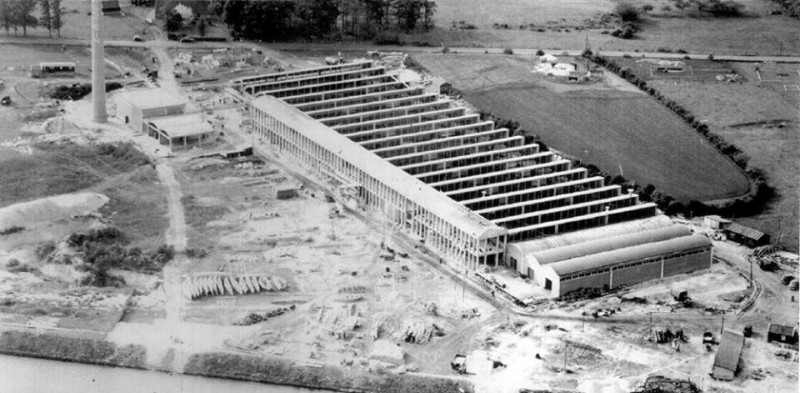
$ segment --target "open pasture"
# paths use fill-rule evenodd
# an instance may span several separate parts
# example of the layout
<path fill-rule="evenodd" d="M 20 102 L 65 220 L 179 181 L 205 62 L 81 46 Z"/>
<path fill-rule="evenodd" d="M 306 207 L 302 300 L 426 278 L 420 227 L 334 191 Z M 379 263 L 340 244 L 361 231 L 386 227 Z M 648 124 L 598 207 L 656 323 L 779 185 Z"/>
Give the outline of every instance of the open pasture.
<path fill-rule="evenodd" d="M 625 177 L 643 185 L 651 183 L 661 190 L 681 200 L 712 200 L 737 196 L 748 192 L 749 182 L 745 175 L 731 162 L 722 156 L 698 134 L 652 98 L 643 94 L 620 91 L 603 84 L 583 85 L 561 85 L 540 81 L 531 72 L 528 76 L 522 72 L 526 63 L 522 60 L 512 61 L 496 56 L 473 56 L 461 55 L 439 56 L 428 55 L 417 59 L 429 69 L 432 75 L 442 76 L 464 92 L 466 99 L 477 107 L 502 117 L 519 121 L 525 129 L 540 136 L 546 144 L 586 162 L 593 163 L 612 174 L 623 172 Z M 502 80 L 498 75 L 519 75 L 520 79 L 515 83 L 496 83 Z M 487 69 L 487 62 L 499 58 L 496 69 Z M 509 67 L 521 67 L 513 71 Z"/>
<path fill-rule="evenodd" d="M 628 58 L 617 58 L 613 60 L 623 67 L 629 67 L 633 73 L 645 80 L 682 81 L 715 82 L 720 78 L 724 80 L 745 81 L 745 77 L 730 63 L 705 60 L 684 59 L 676 60 L 667 60 L 637 57 Z"/>

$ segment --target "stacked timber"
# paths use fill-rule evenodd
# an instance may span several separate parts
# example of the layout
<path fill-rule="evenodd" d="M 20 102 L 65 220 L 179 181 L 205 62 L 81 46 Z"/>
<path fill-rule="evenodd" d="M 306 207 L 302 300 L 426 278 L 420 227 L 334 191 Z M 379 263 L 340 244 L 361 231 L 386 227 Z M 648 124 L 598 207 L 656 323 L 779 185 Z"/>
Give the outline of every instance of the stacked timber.
<path fill-rule="evenodd" d="M 184 295 L 190 299 L 196 299 L 203 296 L 238 295 L 266 292 L 284 291 L 288 288 L 288 284 L 283 278 L 276 276 L 271 276 L 264 274 L 238 274 L 214 272 L 212 273 L 206 273 L 196 274 L 186 278 L 183 283 L 183 287 Z"/>

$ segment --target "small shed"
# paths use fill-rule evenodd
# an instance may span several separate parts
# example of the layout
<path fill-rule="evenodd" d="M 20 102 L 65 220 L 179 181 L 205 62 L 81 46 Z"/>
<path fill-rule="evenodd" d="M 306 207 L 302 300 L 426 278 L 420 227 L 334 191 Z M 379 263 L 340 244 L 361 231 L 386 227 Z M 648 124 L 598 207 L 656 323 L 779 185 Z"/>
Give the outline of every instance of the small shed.
<path fill-rule="evenodd" d="M 102 0 L 101 2 L 103 14 L 116 14 L 121 12 L 121 8 L 120 4 L 118 0 Z"/>
<path fill-rule="evenodd" d="M 173 116 L 155 118 L 146 122 L 148 135 L 159 140 L 160 144 L 169 146 L 171 152 L 176 148 L 188 148 L 192 146 L 201 145 L 212 138 L 215 133 L 214 127 L 209 122 L 204 120 L 202 113 L 193 113 Z"/>
<path fill-rule="evenodd" d="M 455 90 L 450 82 L 445 82 L 440 85 L 440 94 L 449 96 L 455 94 Z"/>
<path fill-rule="evenodd" d="M 121 91 L 114 96 L 117 103 L 117 116 L 123 123 L 128 124 L 135 130 L 140 130 L 147 133 L 147 126 L 144 121 L 149 118 L 176 115 L 184 113 L 185 109 L 186 101 L 173 95 L 164 89 L 158 88 L 153 89 L 145 89 L 126 91 Z"/>
<path fill-rule="evenodd" d="M 718 215 L 709 215 L 704 217 L 704 221 L 705 225 L 713 229 L 724 230 L 728 228 L 732 222 L 732 221 L 725 219 Z"/>
<path fill-rule="evenodd" d="M 722 335 L 720 345 L 714 360 L 712 372 L 712 377 L 716 379 L 729 381 L 733 379 L 738 370 L 738 367 L 744 345 L 744 337 L 742 334 L 728 330 L 725 330 Z"/>
<path fill-rule="evenodd" d="M 798 345 L 798 331 L 796 327 L 785 325 L 774 324 L 770 324 L 768 329 L 767 342 L 773 342 L 773 341 L 787 344 Z"/>
<path fill-rule="evenodd" d="M 757 230 L 732 222 L 725 230 L 726 237 L 730 240 L 751 247 L 756 247 L 769 244 L 770 240 L 769 235 Z"/>
<path fill-rule="evenodd" d="M 289 199 L 298 196 L 298 186 L 291 184 L 287 185 L 281 185 L 276 188 L 276 198 L 281 199 Z"/>

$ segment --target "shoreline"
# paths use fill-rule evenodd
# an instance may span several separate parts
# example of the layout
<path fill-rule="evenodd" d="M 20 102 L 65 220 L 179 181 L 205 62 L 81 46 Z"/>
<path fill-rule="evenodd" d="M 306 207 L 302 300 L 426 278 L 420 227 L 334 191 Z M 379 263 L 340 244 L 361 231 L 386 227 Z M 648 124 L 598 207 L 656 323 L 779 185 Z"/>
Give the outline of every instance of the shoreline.
<path fill-rule="evenodd" d="M 182 370 L 174 371 L 147 366 L 147 350 L 143 345 L 134 344 L 121 346 L 103 339 L 78 337 L 63 333 L 19 331 L 10 329 L 0 332 L 0 354 L 4 355 L 46 359 L 73 363 L 144 370 L 158 372 L 253 382 L 302 388 L 352 393 L 357 392 L 391 392 L 401 393 L 409 391 L 424 393 L 474 393 L 475 389 L 472 382 L 443 376 L 439 377 L 410 373 L 400 374 L 389 372 L 350 369 L 329 365 L 312 366 L 296 364 L 289 359 L 220 352 L 210 352 L 191 355 Z"/>

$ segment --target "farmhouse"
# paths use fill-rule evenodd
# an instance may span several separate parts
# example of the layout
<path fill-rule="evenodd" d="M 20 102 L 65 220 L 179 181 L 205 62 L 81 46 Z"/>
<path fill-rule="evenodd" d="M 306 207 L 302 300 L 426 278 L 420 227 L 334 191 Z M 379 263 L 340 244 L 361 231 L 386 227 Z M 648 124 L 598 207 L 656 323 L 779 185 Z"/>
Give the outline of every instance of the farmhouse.
<path fill-rule="evenodd" d="M 605 185 L 602 177 L 594 176 L 550 151 L 540 151 L 539 146 L 494 125 L 448 99 L 402 82 L 371 62 L 361 62 L 236 79 L 231 82 L 229 92 L 249 105 L 257 135 L 319 176 L 357 204 L 380 211 L 459 270 L 477 270 L 483 266 L 505 265 L 524 270 L 508 257 L 509 244 L 656 216 L 655 204 L 640 202 L 636 194 L 623 192 L 618 185 Z M 599 250 L 588 245 L 582 255 L 560 260 L 557 270 L 551 265 L 551 282 L 586 272 L 607 269 L 608 280 L 579 280 L 580 285 L 612 287 L 637 280 L 624 277 L 646 262 L 657 266 L 658 275 L 649 271 L 644 280 L 709 267 L 711 249 L 708 241 L 672 228 L 669 236 L 662 234 L 618 240 L 612 248 Z M 564 292 L 560 285 L 550 285 L 555 296 Z M 612 253 L 598 259 L 591 253 Z M 614 279 L 610 270 L 620 270 Z"/>
<path fill-rule="evenodd" d="M 143 89 L 141 90 L 124 91 L 117 93 L 116 97 L 117 107 L 117 117 L 126 124 L 130 124 L 133 129 L 139 131 L 148 132 L 147 126 L 143 120 L 156 117 L 175 115 L 184 113 L 186 102 L 163 89 Z"/>
<path fill-rule="evenodd" d="M 774 324 L 770 324 L 768 329 L 767 342 L 778 342 L 787 344 L 791 344 L 798 345 L 798 331 L 796 327 L 785 325 Z"/>

